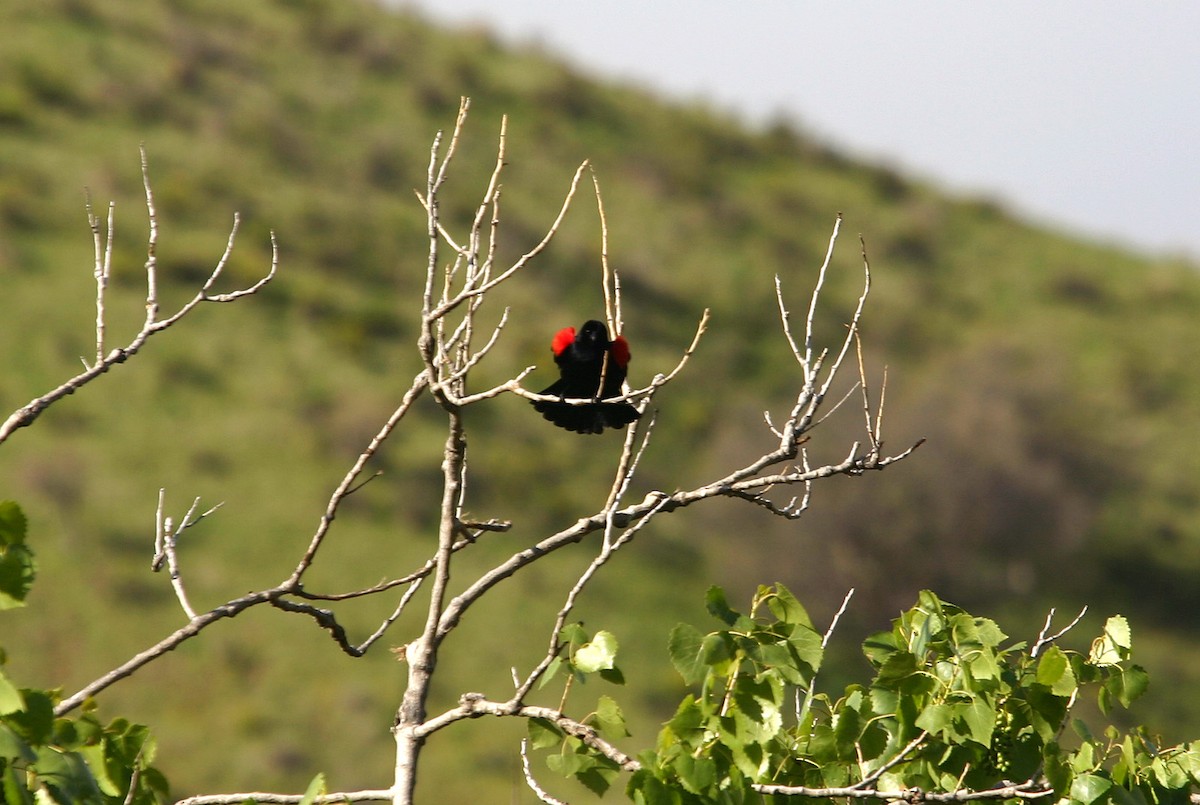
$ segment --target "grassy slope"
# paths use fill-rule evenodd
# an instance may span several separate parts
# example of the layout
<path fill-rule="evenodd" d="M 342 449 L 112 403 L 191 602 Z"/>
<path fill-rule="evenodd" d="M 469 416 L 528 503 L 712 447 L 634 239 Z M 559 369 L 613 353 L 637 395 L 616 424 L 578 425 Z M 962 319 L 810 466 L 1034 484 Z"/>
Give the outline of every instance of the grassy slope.
<path fill-rule="evenodd" d="M 580 615 L 625 639 L 628 676 L 652 675 L 650 684 L 624 694 L 644 741 L 676 691 L 657 636 L 681 616 L 701 623 L 700 592 L 712 581 L 740 590 L 781 578 L 826 618 L 851 584 L 860 590 L 846 645 L 930 585 L 968 607 L 1008 613 L 1031 634 L 1046 606 L 1093 602 L 1099 618 L 1118 607 L 1156 625 L 1154 656 L 1185 655 L 1200 557 L 1194 418 L 1200 387 L 1189 371 L 1200 285 L 1192 267 L 1142 258 L 1028 226 L 988 203 L 954 200 L 890 170 L 853 163 L 785 127 L 752 133 L 711 110 L 666 105 L 634 89 L 597 84 L 536 53 L 505 53 L 481 33 L 447 34 L 412 18 L 338 2 L 24 2 L 4 4 L 0 100 L 0 263 L 6 298 L 0 353 L 7 356 L 0 401 L 8 411 L 72 373 L 92 348 L 91 251 L 80 188 L 118 205 L 112 344 L 137 329 L 145 231 L 136 150 L 145 141 L 162 219 L 160 254 L 168 305 L 184 300 L 221 251 L 233 209 L 245 218 L 229 284 L 248 282 L 266 268 L 268 227 L 280 234 L 283 274 L 265 295 L 247 303 L 202 311 L 85 393 L 66 401 L 4 447 L 0 484 L 28 508 L 43 569 L 31 610 L 5 616 L 4 639 L 19 677 L 74 688 L 180 624 L 165 581 L 147 574 L 152 508 L 160 485 L 180 513 L 195 494 L 226 507 L 185 546 L 185 566 L 198 606 L 279 580 L 315 524 L 325 497 L 415 370 L 413 294 L 423 261 L 422 214 L 409 189 L 421 185 L 432 132 L 451 123 L 460 93 L 474 96 L 473 116 L 444 209 L 461 220 L 484 187 L 501 113 L 511 116 L 502 251 L 512 258 L 538 239 L 580 159 L 591 159 L 604 185 L 612 258 L 624 273 L 635 380 L 668 365 L 704 305 L 714 307 L 714 326 L 687 379 L 669 390 L 646 484 L 689 484 L 762 446 L 761 398 L 778 411 L 797 380 L 770 320 L 773 273 L 802 307 L 836 210 L 848 218 L 820 332 L 835 338 L 859 281 L 854 232 L 866 235 L 877 280 L 866 329 L 873 367 L 889 364 L 890 445 L 930 437 L 917 459 L 882 476 L 821 487 L 810 519 L 785 526 L 733 505 L 671 515 L 585 603 Z M 402 677 L 387 652 L 351 662 L 308 624 L 266 611 L 225 626 L 102 697 L 106 711 L 148 720 L 164 738 L 164 766 L 180 790 L 297 787 L 319 768 L 338 786 L 380 785 L 390 769 L 385 731 Z M 489 549 L 498 554 L 590 509 L 615 446 L 552 432 L 515 400 L 501 400 L 476 415 L 476 513 L 517 519 L 519 527 Z M 380 456 L 387 474 L 354 498 L 314 582 L 339 590 L 408 568 L 429 550 L 437 419 L 424 414 Z M 543 359 L 549 332 L 597 312 L 598 225 L 585 196 L 547 256 L 495 301 L 513 306 L 513 325 L 480 383 Z M 503 692 L 506 667 L 529 660 L 503 623 L 526 624 L 552 609 L 580 556 L 539 569 L 497 599 L 447 656 L 441 702 L 468 688 Z M 512 783 L 511 728 L 479 722 L 435 740 L 428 781 L 452 798 L 470 792 L 457 752 L 471 751 L 501 791 Z M 812 449 L 840 454 L 858 422 L 850 411 Z M 348 617 L 361 631 L 388 606 L 379 601 Z"/>

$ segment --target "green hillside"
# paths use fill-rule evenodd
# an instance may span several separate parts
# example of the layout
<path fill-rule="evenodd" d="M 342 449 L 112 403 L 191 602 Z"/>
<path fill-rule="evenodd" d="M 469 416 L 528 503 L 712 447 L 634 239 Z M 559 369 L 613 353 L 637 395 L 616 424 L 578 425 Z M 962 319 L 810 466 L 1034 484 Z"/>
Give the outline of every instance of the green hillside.
<path fill-rule="evenodd" d="M 159 210 L 161 293 L 165 310 L 188 300 L 224 249 L 234 210 L 243 226 L 225 283 L 240 288 L 267 270 L 272 229 L 281 245 L 281 274 L 262 294 L 232 306 L 207 306 L 91 387 L 59 404 L 0 449 L 0 496 L 22 503 L 42 569 L 28 610 L 0 614 L 0 634 L 15 680 L 72 691 L 184 623 L 166 579 L 148 572 L 159 487 L 178 517 L 197 495 L 224 508 L 189 535 L 180 557 L 198 608 L 277 582 L 294 567 L 337 481 L 393 408 L 421 363 L 414 345 L 425 256 L 425 216 L 411 189 L 423 186 L 433 133 L 452 126 L 461 95 L 472 97 L 472 114 L 443 204 L 446 221 L 466 221 L 487 184 L 502 114 L 510 117 L 500 259 L 514 259 L 539 240 L 580 161 L 590 159 L 603 188 L 611 261 L 621 270 L 635 384 L 672 365 L 704 307 L 713 308 L 711 331 L 683 377 L 660 396 L 660 424 L 641 482 L 672 488 L 703 480 L 769 442 L 761 409 L 787 406 L 798 376 L 774 316 L 775 273 L 798 309 L 805 303 L 837 212 L 847 220 L 818 333 L 836 339 L 859 291 L 858 231 L 865 237 L 876 281 L 864 323 L 869 370 L 889 369 L 885 435 L 891 448 L 928 438 L 916 456 L 880 476 L 818 484 L 809 516 L 787 524 L 746 505 L 679 512 L 661 520 L 580 605 L 583 619 L 621 635 L 626 676 L 646 681 L 622 694 L 626 709 L 641 708 L 634 741 L 648 742 L 681 690 L 664 652 L 666 629 L 702 610 L 703 589 L 717 582 L 739 597 L 760 582 L 783 581 L 827 621 L 850 586 L 859 590 L 841 631 L 844 669 L 856 668 L 856 643 L 928 588 L 976 613 L 1004 616 L 1034 637 L 1048 609 L 1129 615 L 1154 680 L 1147 719 L 1177 738 L 1200 735 L 1200 699 L 1169 694 L 1199 687 L 1200 459 L 1197 437 L 1200 278 L 1194 266 L 1080 241 L 1020 218 L 987 200 L 955 198 L 886 167 L 860 164 L 787 124 L 752 130 L 726 114 L 594 80 L 540 53 L 507 50 L 483 32 L 447 32 L 413 16 L 339 0 L 144 0 L 8 0 L 0 12 L 0 270 L 4 293 L 0 406 L 5 415 L 73 374 L 94 350 L 93 258 L 84 187 L 99 210 L 117 204 L 109 344 L 127 341 L 143 321 L 146 222 L 137 149 L 144 142 Z M 160 763 L 179 793 L 300 789 L 319 770 L 338 788 L 386 785 L 392 765 L 389 728 L 404 676 L 387 647 L 352 661 L 307 621 L 270 610 L 227 622 L 99 697 L 102 709 L 151 724 L 162 741 Z M 507 396 L 472 412 L 473 514 L 516 521 L 489 549 L 502 556 L 600 505 L 617 441 L 581 439 L 549 427 L 520 400 Z M 384 474 L 350 499 L 314 581 L 334 590 L 365 586 L 422 562 L 435 542 L 440 420 L 428 410 L 391 441 L 376 463 Z M 552 246 L 495 301 L 512 307 L 507 333 L 477 382 L 500 381 L 533 363 L 549 382 L 548 341 L 555 330 L 599 315 L 599 228 L 593 200 L 584 193 Z M 486 622 L 470 621 L 444 656 L 440 705 L 471 689 L 507 690 L 509 666 L 536 660 L 543 642 L 522 646 L 531 624 L 547 623 L 586 556 L 540 564 L 522 583 L 498 588 Z M 502 802 L 518 784 L 513 725 L 473 722 L 436 737 L 423 783 L 452 801 L 476 801 L 481 778 Z M 862 414 L 848 406 L 811 446 L 816 459 L 844 454 Z M 380 601 L 351 608 L 348 625 L 368 631 L 393 605 Z M 410 640 L 413 623 L 401 619 L 387 645 Z M 637 642 L 636 624 L 663 636 Z"/>

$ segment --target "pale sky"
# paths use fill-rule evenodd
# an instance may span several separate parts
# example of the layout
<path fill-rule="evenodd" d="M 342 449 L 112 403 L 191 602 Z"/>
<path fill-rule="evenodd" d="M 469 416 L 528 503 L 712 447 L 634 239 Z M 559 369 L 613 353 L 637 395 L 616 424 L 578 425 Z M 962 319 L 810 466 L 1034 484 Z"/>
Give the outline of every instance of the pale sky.
<path fill-rule="evenodd" d="M 1096 239 L 1118 242 L 1149 253 L 1185 253 L 1200 261 L 1200 11 L 1198 0 L 1132 2 L 1028 0 L 983 3 L 960 0 L 803 2 L 799 0 L 676 0 L 669 2 L 547 0 L 420 0 L 408 3 L 430 18 L 448 24 L 483 23 L 510 43 L 536 43 L 595 76 L 634 81 L 669 98 L 702 99 L 755 123 L 783 113 L 803 129 L 850 153 L 886 163 L 956 191 L 999 199 L 1022 215 Z"/>

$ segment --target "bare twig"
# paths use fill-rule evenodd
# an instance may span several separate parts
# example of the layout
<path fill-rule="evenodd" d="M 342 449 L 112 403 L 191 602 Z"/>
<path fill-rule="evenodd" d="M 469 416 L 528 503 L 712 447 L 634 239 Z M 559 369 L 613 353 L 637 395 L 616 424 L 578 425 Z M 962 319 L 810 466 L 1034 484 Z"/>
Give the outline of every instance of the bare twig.
<path fill-rule="evenodd" d="M 1043 627 L 1030 651 L 1030 657 L 1036 657 L 1043 648 L 1064 635 L 1073 628 L 1082 620 L 1088 609 L 1086 604 L 1074 619 L 1065 627 L 1049 637 L 1047 634 L 1055 614 L 1055 608 L 1050 608 Z"/>
<path fill-rule="evenodd" d="M 551 708 L 526 705 L 511 701 L 502 703 L 490 701 L 480 693 L 467 693 L 461 697 L 458 706 L 430 719 L 417 730 L 419 736 L 427 736 L 457 721 L 487 715 L 504 717 L 537 718 L 550 722 L 563 732 L 576 738 L 626 771 L 634 771 L 642 767 L 640 763 L 601 737 L 594 728 L 568 717 L 561 712 Z"/>
<path fill-rule="evenodd" d="M 197 635 L 209 625 L 226 618 L 232 618 L 249 608 L 268 601 L 283 594 L 278 588 L 248 594 L 230 601 L 192 619 L 183 627 L 82 688 L 74 694 L 65 698 L 54 707 L 55 715 L 60 717 L 80 706 L 84 701 L 121 680 L 128 677 L 142 667 Z"/>
<path fill-rule="evenodd" d="M 877 428 L 873 426 L 870 399 L 869 386 L 867 382 L 862 349 L 861 337 L 856 333 L 855 342 L 860 380 L 858 386 L 861 390 L 864 417 L 866 422 L 866 430 L 870 445 L 872 454 L 878 453 L 879 447 L 877 439 Z"/>
<path fill-rule="evenodd" d="M 145 264 L 147 290 L 145 327 L 149 327 L 157 320 L 159 309 L 157 290 L 157 247 L 158 225 L 153 193 L 150 181 L 146 150 L 143 144 L 139 149 L 144 191 L 149 221 L 149 232 L 147 246 L 147 258 Z M 222 261 L 213 275 L 219 271 Z"/>
<path fill-rule="evenodd" d="M 104 338 L 104 291 L 110 271 L 114 207 L 109 208 L 109 225 L 104 259 L 99 257 L 98 223 L 91 219 L 97 252 L 97 359 L 91 366 L 49 392 L 34 399 L 11 414 L 0 426 L 0 443 L 4 442 L 17 430 L 33 423 L 45 409 L 138 353 L 150 337 L 172 326 L 203 302 L 230 302 L 258 292 L 275 276 L 278 267 L 279 253 L 275 235 L 271 234 L 272 257 L 269 272 L 254 284 L 244 289 L 222 294 L 211 294 L 210 290 L 225 266 L 232 251 L 240 221 L 236 214 L 225 252 L 198 293 L 171 316 L 159 319 L 157 260 L 158 221 L 146 163 L 145 152 L 142 148 L 143 181 L 146 191 L 146 201 L 150 224 L 146 263 L 147 285 L 146 318 L 142 329 L 125 347 L 113 349 L 106 355 L 102 354 Z"/>
<path fill-rule="evenodd" d="M 1047 785 L 1008 785 L 980 791 L 961 789 L 946 792 L 926 791 L 917 788 L 901 790 L 885 791 L 871 788 L 863 789 L 851 787 L 809 788 L 810 787 L 764 784 L 753 784 L 751 788 L 763 795 L 777 795 L 821 799 L 847 798 L 852 799 L 872 799 L 899 802 L 909 802 L 915 804 L 923 802 L 964 802 L 980 800 L 998 800 L 1011 799 L 1034 800 L 1054 795 L 1054 790 Z"/>
<path fill-rule="evenodd" d="M 823 636 L 821 645 L 824 649 L 828 644 L 842 616 L 846 611 L 851 599 L 855 592 L 855 588 L 850 588 L 844 598 L 839 608 L 833 617 L 829 626 Z"/>
<path fill-rule="evenodd" d="M 105 294 L 111 273 L 111 264 L 113 241 L 115 206 L 113 202 L 109 202 L 106 231 L 102 239 L 98 220 L 93 211 L 90 192 L 87 197 L 86 206 L 89 224 L 93 234 L 95 257 L 94 275 L 96 283 L 96 365 L 103 361 L 106 324 L 105 307 Z"/>
<path fill-rule="evenodd" d="M 591 171 L 601 229 L 601 248 L 600 252 L 602 273 L 602 286 L 605 303 L 605 313 L 608 330 L 615 336 L 623 331 L 623 323 L 620 306 L 619 281 L 609 264 L 608 238 L 608 228 L 598 176 L 597 177 L 594 167 Z"/>
<path fill-rule="evenodd" d="M 520 755 L 521 753 L 523 775 L 527 785 L 539 800 L 547 805 L 569 805 L 565 801 L 557 799 L 544 790 L 533 775 L 530 765 L 528 750 L 528 739 L 526 738 L 521 741 Z"/>
<path fill-rule="evenodd" d="M 923 730 L 894 756 L 852 787 L 864 789 L 873 786 L 883 775 L 902 762 L 928 738 L 927 731 Z"/>
<path fill-rule="evenodd" d="M 550 645 L 544 657 L 519 687 L 512 698 L 513 702 L 520 703 L 542 676 L 560 653 L 561 647 L 559 637 L 569 615 L 583 589 L 601 567 L 609 561 L 616 551 L 632 540 L 640 529 L 650 521 L 651 513 L 644 519 L 626 531 L 616 540 L 603 542 L 601 551 L 589 564 L 568 593 L 564 604 L 558 613 L 551 631 Z"/>
<path fill-rule="evenodd" d="M 816 681 L 815 677 L 808 681 L 807 689 L 797 688 L 795 696 L 795 711 L 797 724 L 803 724 L 810 709 L 816 693 Z M 823 649 L 827 646 L 842 616 L 847 609 L 851 599 L 855 592 L 855 588 L 850 588 L 844 597 L 839 608 L 834 615 L 826 631 L 823 636 L 821 644 Z M 801 696 L 803 692 L 803 701 Z"/>
<path fill-rule="evenodd" d="M 429 382 L 426 373 L 422 372 L 415 377 L 396 410 L 389 417 L 345 475 L 332 494 L 308 548 L 284 586 L 292 589 L 297 588 L 303 575 L 312 564 L 320 547 L 327 536 L 341 504 L 355 487 L 355 483 L 369 461 L 378 451 L 415 402 L 428 387 Z"/>
<path fill-rule="evenodd" d="M 175 805 L 239 805 L 246 802 L 253 802 L 265 805 L 297 805 L 303 802 L 309 802 L 315 805 L 333 805 L 337 803 L 370 802 L 392 801 L 395 793 L 389 789 L 383 790 L 365 790 L 319 795 L 307 801 L 304 796 L 263 792 L 251 792 L 231 794 L 193 796 L 178 801 Z"/>
<path fill-rule="evenodd" d="M 212 514 L 223 505 L 219 503 L 203 513 L 195 515 L 201 498 L 195 498 L 191 506 L 177 526 L 173 523 L 172 518 L 164 515 L 165 489 L 160 488 L 155 518 L 155 550 L 150 569 L 156 572 L 160 571 L 165 561 L 176 596 L 189 620 L 194 620 L 198 616 L 188 600 L 179 569 L 176 549 L 178 536 L 185 530 L 195 525 Z"/>
<path fill-rule="evenodd" d="M 829 242 L 825 258 L 818 272 L 818 277 L 811 294 L 806 323 L 804 346 L 804 355 L 801 363 L 805 376 L 806 385 L 815 382 L 815 371 L 812 365 L 813 355 L 813 335 L 815 314 L 820 296 L 835 247 L 843 217 L 839 213 L 836 218 Z M 786 326 L 787 317 L 784 315 L 785 330 L 788 334 L 788 341 L 796 352 L 795 342 Z"/>
<path fill-rule="evenodd" d="M 558 214 L 542 240 L 501 273 L 473 287 L 465 288 L 457 294 L 441 301 L 437 306 L 430 309 L 426 315 L 435 320 L 443 317 L 469 299 L 486 293 L 512 276 L 523 268 L 547 247 L 557 232 L 569 209 L 577 189 L 581 177 L 588 164 L 586 161 L 577 168 L 566 196 Z M 438 224 L 434 222 L 433 231 L 437 233 Z M 431 208 L 436 212 L 436 203 Z M 427 204 L 427 210 L 432 206 Z"/>

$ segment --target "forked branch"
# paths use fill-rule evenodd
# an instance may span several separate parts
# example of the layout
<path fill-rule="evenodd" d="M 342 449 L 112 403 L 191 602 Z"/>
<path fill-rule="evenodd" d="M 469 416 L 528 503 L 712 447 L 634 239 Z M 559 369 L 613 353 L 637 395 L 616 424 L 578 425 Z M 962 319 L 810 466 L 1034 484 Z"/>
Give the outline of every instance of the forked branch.
<path fill-rule="evenodd" d="M 225 293 L 213 294 L 212 289 L 222 273 L 232 253 L 240 224 L 240 216 L 235 214 L 225 250 L 207 279 L 195 295 L 171 316 L 159 318 L 157 255 L 158 222 L 144 147 L 141 152 L 142 174 L 150 227 L 145 268 L 147 292 L 145 321 L 141 329 L 127 345 L 104 354 L 106 331 L 105 293 L 110 275 L 115 214 L 114 204 L 109 205 L 106 233 L 102 238 L 98 221 L 88 201 L 88 216 L 93 235 L 95 253 L 96 305 L 96 357 L 91 366 L 84 360 L 84 371 L 14 411 L 0 426 L 0 443 L 4 442 L 18 429 L 29 426 L 50 406 L 137 354 L 150 337 L 172 326 L 204 302 L 227 303 L 256 293 L 275 277 L 278 266 L 279 253 L 275 235 L 271 233 L 271 259 L 269 271 L 259 280 L 246 288 Z"/>

